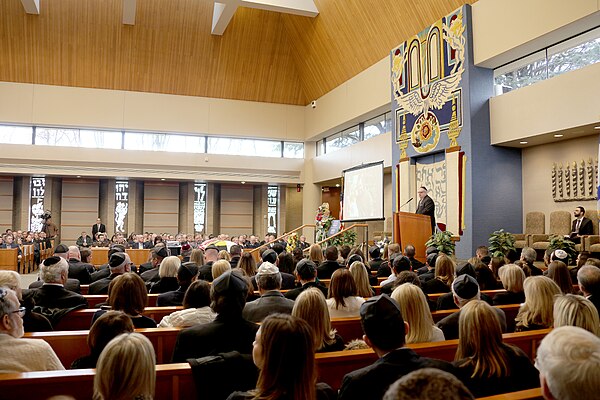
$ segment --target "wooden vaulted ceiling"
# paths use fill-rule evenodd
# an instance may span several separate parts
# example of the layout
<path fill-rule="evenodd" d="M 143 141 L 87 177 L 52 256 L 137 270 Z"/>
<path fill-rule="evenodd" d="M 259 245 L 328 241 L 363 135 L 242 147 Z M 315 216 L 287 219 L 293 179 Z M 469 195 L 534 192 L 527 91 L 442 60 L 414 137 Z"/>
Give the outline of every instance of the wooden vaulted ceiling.
<path fill-rule="evenodd" d="M 444 15 L 464 4 L 476 0 L 315 0 L 320 15 L 315 18 L 304 17 L 239 7 L 222 37 L 211 35 L 213 0 L 145 0 L 137 2 L 136 24 L 131 26 L 121 24 L 122 0 L 41 0 L 40 15 L 26 15 L 19 0 L 1 0 L 0 5 L 0 81 L 137 91 L 305 105 L 359 73 L 387 55 L 390 49 Z"/>

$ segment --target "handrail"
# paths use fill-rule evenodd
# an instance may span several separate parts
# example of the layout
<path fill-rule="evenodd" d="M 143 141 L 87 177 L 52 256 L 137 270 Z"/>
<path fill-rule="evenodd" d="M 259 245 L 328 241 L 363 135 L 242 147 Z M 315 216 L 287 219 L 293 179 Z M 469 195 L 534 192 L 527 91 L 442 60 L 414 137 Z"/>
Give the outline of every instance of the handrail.
<path fill-rule="evenodd" d="M 368 228 L 368 224 L 357 223 L 341 230 L 335 234 L 331 236 L 330 236 L 323 240 L 315 243 L 315 244 L 320 245 L 330 240 L 335 237 L 336 237 L 353 228 L 358 227 L 364 227 Z M 311 248 L 307 248 L 302 251 L 307 251 Z"/>
<path fill-rule="evenodd" d="M 315 224 L 304 224 L 278 237 L 273 240 L 262 245 L 249 251 L 248 252 L 248 253 L 253 254 L 257 252 L 262 246 L 266 246 L 270 245 L 270 244 L 278 241 L 284 237 L 305 228 L 306 227 L 315 227 Z"/>

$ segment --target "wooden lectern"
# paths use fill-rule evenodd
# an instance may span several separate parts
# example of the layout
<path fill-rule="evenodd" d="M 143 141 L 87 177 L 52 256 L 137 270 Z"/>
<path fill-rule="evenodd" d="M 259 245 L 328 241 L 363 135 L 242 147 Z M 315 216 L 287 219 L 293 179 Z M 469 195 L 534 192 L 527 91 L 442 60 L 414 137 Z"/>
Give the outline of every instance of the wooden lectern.
<path fill-rule="evenodd" d="M 394 242 L 399 243 L 402 249 L 411 244 L 415 247 L 416 253 L 415 258 L 424 263 L 426 259 L 425 254 L 426 248 L 425 244 L 430 238 L 432 233 L 430 216 L 405 212 L 394 213 L 394 225 L 393 238 Z"/>

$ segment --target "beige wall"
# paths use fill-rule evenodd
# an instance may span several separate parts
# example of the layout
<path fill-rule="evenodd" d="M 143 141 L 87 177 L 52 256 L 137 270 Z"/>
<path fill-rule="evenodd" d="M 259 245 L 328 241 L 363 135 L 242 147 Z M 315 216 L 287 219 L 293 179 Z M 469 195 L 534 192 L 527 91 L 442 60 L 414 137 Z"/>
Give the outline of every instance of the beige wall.
<path fill-rule="evenodd" d="M 549 213 L 556 210 L 563 210 L 572 211 L 578 204 L 586 208 L 593 209 L 597 208 L 596 201 L 580 201 L 554 202 L 552 197 L 551 184 L 551 171 L 553 163 L 564 164 L 575 161 L 579 163 L 582 159 L 586 161 L 590 158 L 597 161 L 598 155 L 598 134 L 581 138 L 528 148 L 523 150 L 522 155 L 523 179 L 523 218 L 529 211 L 543 211 L 546 216 L 546 231 L 549 227 Z"/>
<path fill-rule="evenodd" d="M 236 235 L 245 234 L 249 235 L 253 233 L 253 185 L 244 185 L 222 184 L 221 189 L 220 226 L 220 231 L 214 234 L 221 233 L 232 235 Z"/>
<path fill-rule="evenodd" d="M 302 209 L 303 205 L 302 201 L 303 195 L 301 190 L 299 193 L 296 187 L 281 187 L 281 190 L 286 192 L 285 201 L 285 213 L 286 217 L 285 222 L 285 232 L 288 232 L 302 225 L 303 225 L 302 216 Z M 284 232 L 280 230 L 282 234 Z"/>
<path fill-rule="evenodd" d="M 473 14 L 473 52 L 475 64 L 483 67 L 494 68 L 522 57 L 597 26 L 600 18 L 600 2 L 595 0 L 480 0 L 472 5 Z"/>
<path fill-rule="evenodd" d="M 600 122 L 600 103 L 597 98 L 600 91 L 600 62 L 579 70 L 573 71 L 490 99 L 491 127 L 491 144 L 502 144 L 513 141 L 532 138 L 548 133 L 577 127 Z"/>
<path fill-rule="evenodd" d="M 91 227 L 95 222 L 98 214 L 99 200 L 99 184 L 98 180 L 89 180 L 79 179 L 75 180 L 67 179 L 62 179 L 62 189 L 60 233 L 61 242 L 71 245 L 75 244 L 75 242 L 83 230 L 91 237 Z"/>
<path fill-rule="evenodd" d="M 143 231 L 159 233 L 166 232 L 172 234 L 178 233 L 179 229 L 178 225 L 179 205 L 179 184 L 170 182 L 144 182 L 144 220 Z"/>
<path fill-rule="evenodd" d="M 5 232 L 7 228 L 13 229 L 13 177 L 0 177 L 0 232 Z"/>

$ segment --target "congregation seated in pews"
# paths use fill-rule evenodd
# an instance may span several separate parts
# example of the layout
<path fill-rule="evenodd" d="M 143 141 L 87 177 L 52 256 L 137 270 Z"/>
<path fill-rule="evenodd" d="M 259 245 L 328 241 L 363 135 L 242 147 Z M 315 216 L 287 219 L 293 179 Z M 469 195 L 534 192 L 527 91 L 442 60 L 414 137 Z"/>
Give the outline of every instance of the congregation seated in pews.
<path fill-rule="evenodd" d="M 303 319 L 310 329 L 318 380 L 340 390 L 339 399 L 380 398 L 396 379 L 411 372 L 410 368 L 398 370 L 385 357 L 407 348 L 416 355 L 415 369 L 431 366 L 448 370 L 476 397 L 541 387 L 532 363 L 538 344 L 553 326 L 570 325 L 583 326 L 597 335 L 599 331 L 594 292 L 600 281 L 600 268 L 589 266 L 578 268 L 579 287 L 588 298 L 565 293 L 568 286 L 557 284 L 558 275 L 526 277 L 525 268 L 510 264 L 500 267 L 494 276 L 496 287 L 480 276 L 481 265 L 474 259 L 457 267 L 452 258 L 442 255 L 428 258 L 421 274 L 414 272 L 410 258 L 400 254 L 389 261 L 391 275 L 376 281 L 390 280 L 382 288 L 392 296 L 374 297 L 375 291 L 368 278 L 373 271 L 358 250 L 332 268 L 334 251 L 330 250 L 323 272 L 332 269 L 330 278 L 318 279 L 320 263 L 307 258 L 299 261 L 292 272 L 298 286 L 291 290 L 281 289 L 283 272 L 279 267 L 279 257 L 253 267 L 248 257 L 240 256 L 235 269 L 226 259 L 183 263 L 160 246 L 150 250 L 150 264 L 131 273 L 131 259 L 119 247 L 111 249 L 106 268 L 107 295 L 81 295 L 89 307 L 104 305 L 110 312 L 89 308 L 65 307 L 58 317 L 38 306 L 23 309 L 25 315 L 39 312 L 49 318 L 56 332 L 30 333 L 20 340 L 46 340 L 65 368 L 78 359 L 97 361 L 110 339 L 97 343 L 95 325 L 118 314 L 120 322 L 129 321 L 124 331 L 130 332 L 132 327 L 149 340 L 156 358 L 156 398 L 195 396 L 193 369 L 184 361 L 229 353 L 252 354 L 253 342 L 260 343 L 260 331 L 248 316 L 257 312 L 246 305 L 268 304 L 267 299 L 286 300 L 286 308 L 265 306 L 255 321 L 259 322 L 275 311 L 292 315 L 289 325 Z M 42 291 L 52 286 L 65 290 L 70 265 L 61 258 L 51 258 L 41 265 Z M 81 368 L 81 375 L 63 375 L 59 372 L 46 372 L 61 382 L 69 382 L 69 377 L 89 384 L 94 378 L 93 372 Z M 394 372 L 394 379 L 378 384 L 365 385 L 372 375 L 385 376 L 387 372 L 377 373 L 379 363 Z M 18 388 L 20 380 L 41 379 L 45 375 L 0 376 L 9 387 Z M 482 357 L 482 365 L 498 363 L 507 366 L 488 370 L 473 369 L 476 357 Z M 495 299 L 521 292 L 524 301 L 506 304 Z M 454 275 L 438 274 L 438 262 L 448 264 Z M 368 329 L 399 324 L 393 340 L 384 328 Z M 22 301 L 40 298 L 39 289 L 31 289 Z M 177 306 L 161 307 L 158 301 L 168 298 L 179 302 Z M 364 385 L 378 387 L 382 392 L 361 393 Z M 443 288 L 449 294 L 426 292 L 428 286 Z M 466 339 L 470 337 L 490 339 L 485 344 Z M 255 381 L 252 387 L 230 387 L 243 391 L 257 388 Z M 372 347 L 365 350 L 341 350 L 358 347 Z M 472 335 L 483 326 L 489 330 Z M 490 353 L 482 350 L 491 346 L 496 349 Z M 114 323 L 113 337 L 120 332 Z M 247 398 L 239 392 L 233 399 Z M 74 367 L 91 365 L 77 362 Z M 206 368 L 200 360 L 197 368 Z M 79 286 L 83 293 L 89 286 Z M 387 311 L 378 313 L 379 306 Z"/>

